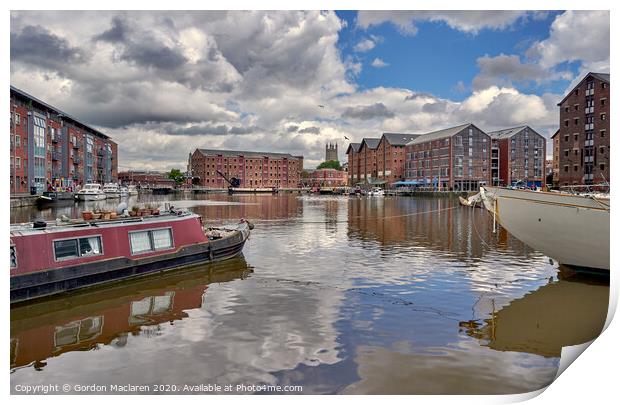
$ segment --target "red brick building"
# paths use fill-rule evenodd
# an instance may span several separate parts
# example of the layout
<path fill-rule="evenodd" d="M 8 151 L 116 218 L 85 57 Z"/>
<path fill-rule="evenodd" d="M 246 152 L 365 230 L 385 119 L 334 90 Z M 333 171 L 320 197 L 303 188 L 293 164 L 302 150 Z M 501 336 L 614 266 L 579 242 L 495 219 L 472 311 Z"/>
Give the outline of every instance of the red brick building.
<path fill-rule="evenodd" d="M 11 194 L 30 193 L 32 186 L 39 195 L 50 185 L 57 185 L 67 187 L 81 185 L 91 182 L 107 183 L 117 181 L 117 145 L 106 135 L 60 110 L 12 86 L 10 86 L 10 146 L 10 186 Z"/>
<path fill-rule="evenodd" d="M 240 180 L 240 187 L 257 188 L 261 187 L 292 188 L 300 187 L 301 179 L 301 173 L 303 169 L 303 156 L 295 156 L 285 153 L 276 153 L 203 149 L 196 149 L 189 157 L 188 166 L 192 176 L 198 185 L 211 188 L 228 188 L 228 183 L 216 172 L 219 171 L 230 179 L 234 177 Z"/>
<path fill-rule="evenodd" d="M 491 156 L 491 137 L 471 123 L 437 131 L 418 136 L 406 145 L 406 169 L 405 176 L 408 181 L 424 187 L 431 187 L 442 190 L 475 191 L 483 184 L 491 184 L 490 160 Z"/>
<path fill-rule="evenodd" d="M 558 104 L 560 109 L 559 136 L 559 169 L 558 182 L 560 186 L 579 184 L 594 184 L 610 182 L 610 154 L 609 150 L 610 142 L 610 116 L 610 75 L 601 73 L 588 73 Z"/>
<path fill-rule="evenodd" d="M 347 150 L 349 169 L 349 186 L 368 184 L 376 184 L 381 182 L 378 178 L 378 149 L 381 138 L 364 138 L 360 144 L 350 144 Z"/>
<path fill-rule="evenodd" d="M 342 187 L 347 186 L 348 179 L 347 178 L 347 172 L 329 168 L 324 169 L 317 169 L 313 171 L 310 175 L 309 179 L 309 183 L 310 187 Z"/>
<path fill-rule="evenodd" d="M 126 171 L 118 173 L 118 180 L 124 185 L 138 185 L 142 187 L 152 188 L 165 187 L 174 187 L 177 183 L 172 179 L 168 178 L 167 173 L 154 171 Z"/>
<path fill-rule="evenodd" d="M 503 186 L 521 183 L 530 186 L 542 187 L 545 183 L 546 139 L 541 135 L 528 126 L 521 126 L 490 132 L 488 134 L 499 147 L 499 185 Z"/>
<path fill-rule="evenodd" d="M 384 182 L 388 185 L 399 180 L 404 180 L 405 174 L 406 152 L 406 144 L 419 136 L 414 134 L 387 133 L 383 133 L 378 145 L 376 154 L 377 168 L 377 179 Z"/>
<path fill-rule="evenodd" d="M 348 167 L 348 186 L 354 186 L 358 182 L 361 177 L 361 165 L 360 152 L 361 143 L 350 143 L 346 150 Z"/>
<path fill-rule="evenodd" d="M 558 129 L 551 138 L 553 144 L 553 148 L 552 171 L 553 175 L 552 186 L 557 188 L 559 185 L 560 159 L 559 161 L 560 155 L 560 135 L 559 137 L 560 132 Z"/>

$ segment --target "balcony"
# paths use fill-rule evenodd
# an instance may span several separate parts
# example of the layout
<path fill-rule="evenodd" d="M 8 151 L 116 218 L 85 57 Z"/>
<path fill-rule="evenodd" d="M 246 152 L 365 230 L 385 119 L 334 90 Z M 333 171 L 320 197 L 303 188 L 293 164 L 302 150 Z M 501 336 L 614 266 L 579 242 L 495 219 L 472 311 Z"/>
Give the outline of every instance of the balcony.
<path fill-rule="evenodd" d="M 52 153 L 52 160 L 54 161 L 60 161 L 62 156 L 60 152 L 54 151 Z"/>

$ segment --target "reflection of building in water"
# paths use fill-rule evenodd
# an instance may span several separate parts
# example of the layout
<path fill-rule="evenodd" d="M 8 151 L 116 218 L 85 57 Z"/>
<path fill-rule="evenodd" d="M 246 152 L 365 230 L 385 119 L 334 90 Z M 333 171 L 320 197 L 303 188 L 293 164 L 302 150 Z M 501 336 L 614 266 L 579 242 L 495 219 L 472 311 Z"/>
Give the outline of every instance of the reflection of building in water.
<path fill-rule="evenodd" d="M 521 255 L 529 255 L 532 251 L 519 241 L 511 237 L 499 226 L 497 233 L 493 233 L 492 220 L 485 210 L 461 208 L 456 200 L 448 198 L 422 199 L 385 199 L 385 201 L 362 199 L 350 199 L 348 215 L 349 221 L 349 236 L 366 241 L 377 241 L 383 246 L 395 245 L 406 246 L 418 246 L 441 252 L 447 252 L 464 259 L 481 258 L 492 249 L 511 250 Z"/>
<path fill-rule="evenodd" d="M 161 277 L 152 276 L 147 279 L 138 280 L 73 295 L 69 297 L 56 298 L 29 305 L 15 307 L 11 311 L 11 367 L 19 367 L 67 352 L 79 350 L 89 350 L 100 344 L 113 344 L 117 347 L 122 347 L 127 334 L 142 334 L 145 327 L 188 317 L 184 310 L 201 307 L 203 294 L 209 283 L 229 281 L 238 278 L 243 278 L 248 271 L 248 267 L 243 257 L 226 262 L 173 272 Z"/>
<path fill-rule="evenodd" d="M 277 194 L 279 195 L 252 194 L 235 196 L 233 201 L 241 204 L 201 205 L 192 207 L 191 210 L 203 216 L 205 220 L 215 219 L 238 220 L 239 218 L 252 219 L 281 219 L 294 218 L 302 215 L 303 209 L 302 205 L 299 201 L 298 194 Z M 214 195 L 209 197 L 210 200 L 230 201 L 227 196 L 218 196 Z"/>
<path fill-rule="evenodd" d="M 506 306 L 492 313 L 491 318 L 483 321 L 464 321 L 460 323 L 461 330 L 483 341 L 484 345 L 499 351 L 515 351 L 536 354 L 547 357 L 559 357 L 563 346 L 579 345 L 598 337 L 605 323 L 608 308 L 609 286 L 562 280 L 546 285 L 512 302 Z"/>

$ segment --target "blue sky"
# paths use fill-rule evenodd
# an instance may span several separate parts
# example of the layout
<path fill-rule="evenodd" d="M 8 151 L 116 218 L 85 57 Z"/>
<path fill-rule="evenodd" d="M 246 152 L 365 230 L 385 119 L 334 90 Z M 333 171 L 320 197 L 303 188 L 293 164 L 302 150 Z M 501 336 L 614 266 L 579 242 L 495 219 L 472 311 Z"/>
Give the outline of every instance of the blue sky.
<path fill-rule="evenodd" d="M 548 12 L 544 18 L 519 21 L 513 26 L 504 30 L 482 30 L 475 34 L 458 31 L 441 22 L 420 22 L 416 24 L 418 31 L 415 36 L 402 35 L 394 24 L 385 23 L 363 30 L 356 25 L 357 11 L 336 11 L 337 15 L 348 23 L 340 32 L 338 46 L 345 58 L 348 56 L 360 58 L 365 67 L 356 79 L 357 84 L 363 88 L 370 88 L 380 86 L 409 88 L 458 101 L 463 100 L 471 91 L 471 82 L 479 72 L 476 60 L 483 55 L 496 56 L 503 54 L 517 54 L 525 61 L 525 53 L 532 44 L 548 37 L 551 24 L 562 11 Z M 571 81 L 560 79 L 538 85 L 531 83 L 519 83 L 514 85 L 520 91 L 541 95 L 546 92 L 562 93 Z M 368 52 L 354 52 L 355 45 L 372 35 L 381 37 L 382 41 Z M 383 68 L 373 68 L 369 65 L 375 58 L 379 58 L 390 65 Z M 568 68 L 576 75 L 578 71 L 578 63 L 563 64 L 561 68 Z M 466 88 L 459 88 L 459 82 L 463 83 Z"/>

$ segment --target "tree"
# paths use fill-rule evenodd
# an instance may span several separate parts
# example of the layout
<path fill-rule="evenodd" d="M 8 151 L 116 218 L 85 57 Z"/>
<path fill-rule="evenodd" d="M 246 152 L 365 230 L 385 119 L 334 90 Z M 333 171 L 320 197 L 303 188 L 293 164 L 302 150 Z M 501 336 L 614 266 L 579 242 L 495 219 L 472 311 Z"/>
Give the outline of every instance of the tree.
<path fill-rule="evenodd" d="M 339 170 L 341 170 L 341 166 L 339 161 L 335 160 L 329 160 L 331 161 L 326 161 L 320 164 L 317 168 L 318 169 L 322 169 L 329 168 Z"/>
<path fill-rule="evenodd" d="M 173 179 L 176 183 L 178 185 L 182 184 L 184 182 L 185 178 L 185 177 L 182 172 L 178 169 L 173 169 L 169 172 L 168 177 L 169 179 Z"/>

